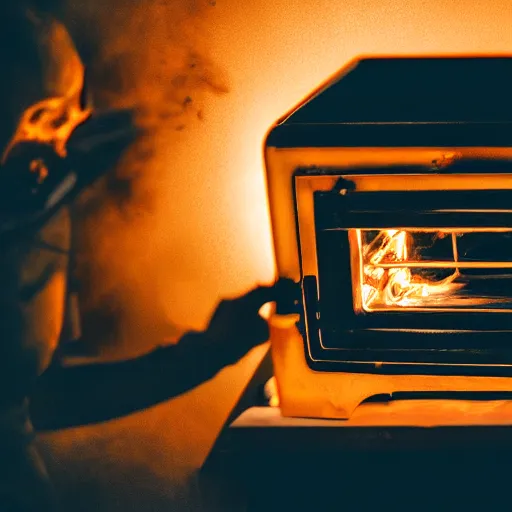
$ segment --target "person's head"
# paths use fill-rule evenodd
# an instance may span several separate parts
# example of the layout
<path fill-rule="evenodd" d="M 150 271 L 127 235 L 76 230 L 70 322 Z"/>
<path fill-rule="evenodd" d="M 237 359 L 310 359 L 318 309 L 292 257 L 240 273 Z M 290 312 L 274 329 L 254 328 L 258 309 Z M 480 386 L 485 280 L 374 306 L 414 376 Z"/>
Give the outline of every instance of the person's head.
<path fill-rule="evenodd" d="M 15 368 L 19 364 L 18 374 L 33 374 L 41 371 L 47 366 L 58 341 L 63 320 L 65 299 L 70 231 L 69 216 L 63 210 L 38 232 L 24 233 L 14 242 L 0 246 L 0 346 L 1 364 L 0 373 L 5 373 L 6 365 Z M 76 86 L 76 77 L 83 73 L 83 67 L 69 35 L 64 26 L 49 16 L 28 8 L 30 4 L 13 1 L 0 2 L 0 64 L 2 71 L 0 86 L 0 153 L 3 153 L 16 132 L 23 113 L 36 103 L 49 98 L 66 96 L 71 88 Z M 0 180 L 0 188 L 6 184 Z"/>

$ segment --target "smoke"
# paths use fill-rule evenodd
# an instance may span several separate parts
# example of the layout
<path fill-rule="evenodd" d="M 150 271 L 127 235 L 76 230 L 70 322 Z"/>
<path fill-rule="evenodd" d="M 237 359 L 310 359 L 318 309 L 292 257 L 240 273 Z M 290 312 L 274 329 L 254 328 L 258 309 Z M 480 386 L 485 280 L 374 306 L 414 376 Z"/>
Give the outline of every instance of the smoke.
<path fill-rule="evenodd" d="M 76 210 L 77 242 L 77 276 L 81 286 L 81 301 L 84 317 L 84 337 L 91 346 L 109 352 L 112 347 L 119 353 L 119 341 L 128 353 L 149 348 L 144 344 L 160 341 L 163 335 L 172 336 L 176 329 L 168 321 L 160 300 L 160 281 L 165 260 L 162 248 L 155 240 L 155 217 L 163 214 L 159 205 L 159 197 L 165 189 L 172 186 L 172 174 L 181 171 L 161 165 L 163 147 L 169 153 L 184 131 L 203 122 L 208 115 L 206 106 L 209 96 L 228 93 L 226 77 L 209 56 L 205 23 L 216 3 L 206 0 L 147 0 L 135 2 L 131 0 L 70 0 L 60 14 L 73 36 L 86 66 L 86 77 L 95 106 L 100 109 L 126 107 L 137 108 L 137 121 L 145 133 L 126 155 L 117 169 L 84 196 Z"/>

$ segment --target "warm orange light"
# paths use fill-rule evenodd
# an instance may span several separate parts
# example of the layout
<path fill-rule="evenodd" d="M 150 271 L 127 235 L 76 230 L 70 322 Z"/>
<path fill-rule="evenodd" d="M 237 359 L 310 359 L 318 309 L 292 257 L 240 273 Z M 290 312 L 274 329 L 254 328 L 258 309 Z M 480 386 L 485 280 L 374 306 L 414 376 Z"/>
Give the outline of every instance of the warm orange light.
<path fill-rule="evenodd" d="M 268 405 L 271 407 L 279 407 L 280 402 L 279 397 L 277 386 L 276 377 L 271 377 L 273 378 L 269 379 L 265 385 L 265 395 L 268 401 Z"/>
<path fill-rule="evenodd" d="M 485 283 L 479 285 L 476 292 L 471 290 L 471 284 L 478 280 L 482 283 L 496 278 L 496 273 L 489 273 L 489 269 L 502 269 L 498 277 L 502 279 L 508 276 L 512 263 L 505 261 L 477 261 L 459 258 L 458 240 L 464 236 L 469 237 L 474 232 L 466 230 L 462 232 L 441 230 L 437 231 L 431 230 L 427 231 L 390 229 L 381 231 L 357 230 L 357 236 L 361 261 L 361 270 L 360 283 L 355 286 L 360 289 L 363 310 L 369 312 L 380 310 L 402 310 L 406 308 L 452 311 L 456 308 L 465 308 L 479 306 L 498 306 L 498 311 L 510 311 L 510 307 L 502 307 L 510 303 L 510 298 L 485 289 Z M 449 257 L 446 253 L 437 261 L 423 257 L 422 250 L 441 243 L 450 249 Z M 487 233 L 479 232 L 480 237 L 491 236 L 492 230 Z M 465 269 L 470 269 L 471 273 L 465 273 Z"/>
<path fill-rule="evenodd" d="M 60 96 L 47 98 L 32 105 L 23 112 L 14 135 L 5 149 L 1 159 L 4 160 L 12 148 L 21 141 L 35 141 L 53 146 L 57 154 L 66 157 L 66 143 L 76 127 L 85 121 L 91 115 L 91 109 L 82 106 L 81 100 L 84 84 L 84 69 L 82 63 L 72 47 L 72 43 L 63 37 L 64 28 L 56 25 L 54 35 L 56 39 L 60 38 L 65 50 L 69 53 L 69 58 L 64 61 L 62 73 L 69 79 L 67 90 Z M 38 171 L 41 180 L 46 177 L 45 171 L 39 167 Z"/>

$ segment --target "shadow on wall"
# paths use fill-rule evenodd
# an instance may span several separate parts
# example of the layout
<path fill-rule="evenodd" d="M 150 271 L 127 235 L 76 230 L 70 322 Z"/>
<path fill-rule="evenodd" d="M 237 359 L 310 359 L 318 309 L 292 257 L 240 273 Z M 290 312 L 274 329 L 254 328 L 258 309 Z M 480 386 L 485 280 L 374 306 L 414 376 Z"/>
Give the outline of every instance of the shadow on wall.
<path fill-rule="evenodd" d="M 172 189 L 177 174 L 185 175 L 187 168 L 170 169 L 160 162 L 180 140 L 181 132 L 205 120 L 205 105 L 209 96 L 227 94 L 227 79 L 208 56 L 204 23 L 216 3 L 210 1 L 176 0 L 167 2 L 152 0 L 133 2 L 129 0 L 92 0 L 85 2 L 70 0 L 64 11 L 63 18 L 76 42 L 86 65 L 87 80 L 94 103 L 98 108 L 137 107 L 138 123 L 145 132 L 114 172 L 85 195 L 76 209 L 77 229 L 77 276 L 81 284 L 81 299 L 85 342 L 92 348 L 120 356 L 132 355 L 146 350 L 166 336 L 174 336 L 179 330 L 170 323 L 158 298 L 162 296 L 159 283 L 170 266 L 185 265 L 193 259 L 180 257 L 193 249 L 188 246 L 168 248 L 154 228 L 155 215 L 165 215 L 165 211 L 156 206 L 164 189 Z M 194 274 L 194 269 L 181 267 L 185 275 Z M 165 140 L 166 155 L 162 155 L 161 143 Z"/>

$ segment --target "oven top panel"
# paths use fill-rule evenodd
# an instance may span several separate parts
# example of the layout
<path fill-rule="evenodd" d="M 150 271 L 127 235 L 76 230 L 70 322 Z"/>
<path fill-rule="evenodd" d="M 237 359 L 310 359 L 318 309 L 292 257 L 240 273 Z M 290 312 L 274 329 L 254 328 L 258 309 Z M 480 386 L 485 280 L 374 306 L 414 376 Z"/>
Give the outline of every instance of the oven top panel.
<path fill-rule="evenodd" d="M 439 58 L 372 58 L 360 60 L 340 80 L 336 81 L 305 104 L 286 120 L 286 124 L 307 123 L 398 123 L 479 122 L 509 122 L 512 118 L 512 97 L 509 92 L 512 79 L 512 58 L 501 57 L 459 58 Z"/>
<path fill-rule="evenodd" d="M 267 140 L 267 146 L 277 147 L 398 146 L 512 146 L 512 97 L 509 86 L 512 81 L 512 57 L 461 57 L 423 57 L 363 58 L 352 62 L 331 81 L 324 85 L 274 127 Z"/>

